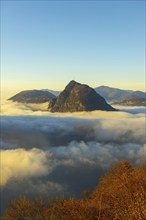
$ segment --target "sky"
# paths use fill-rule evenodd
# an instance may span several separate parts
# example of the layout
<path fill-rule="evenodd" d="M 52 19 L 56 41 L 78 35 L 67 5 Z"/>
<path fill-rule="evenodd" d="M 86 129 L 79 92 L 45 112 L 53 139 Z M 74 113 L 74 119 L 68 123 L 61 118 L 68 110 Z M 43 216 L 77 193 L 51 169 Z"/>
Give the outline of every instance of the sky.
<path fill-rule="evenodd" d="M 92 87 L 104 85 L 126 89 L 141 90 L 145 91 L 145 1 L 51 1 L 2 1 L 1 2 L 1 96 L 7 98 L 18 92 L 28 89 L 45 89 L 62 90 L 69 81 L 73 79 L 81 83 L 85 83 Z"/>

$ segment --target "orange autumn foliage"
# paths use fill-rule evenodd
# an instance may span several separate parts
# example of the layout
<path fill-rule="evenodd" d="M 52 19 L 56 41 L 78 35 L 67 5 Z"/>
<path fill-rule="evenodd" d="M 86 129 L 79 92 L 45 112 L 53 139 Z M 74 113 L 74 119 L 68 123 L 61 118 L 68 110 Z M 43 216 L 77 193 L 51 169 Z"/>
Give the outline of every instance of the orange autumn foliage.
<path fill-rule="evenodd" d="M 130 163 L 126 161 L 122 161 L 122 162 L 113 166 L 104 177 L 101 178 L 100 182 L 94 191 L 95 192 L 89 193 L 86 189 L 82 195 L 83 195 L 81 199 L 75 199 L 74 197 L 67 199 L 61 198 L 54 200 L 49 200 L 47 203 L 39 199 L 35 200 L 29 200 L 25 198 L 20 198 L 16 201 L 12 202 L 10 206 L 6 209 L 4 215 L 3 220 L 145 220 L 146 218 L 146 169 L 145 165 L 133 168 Z"/>

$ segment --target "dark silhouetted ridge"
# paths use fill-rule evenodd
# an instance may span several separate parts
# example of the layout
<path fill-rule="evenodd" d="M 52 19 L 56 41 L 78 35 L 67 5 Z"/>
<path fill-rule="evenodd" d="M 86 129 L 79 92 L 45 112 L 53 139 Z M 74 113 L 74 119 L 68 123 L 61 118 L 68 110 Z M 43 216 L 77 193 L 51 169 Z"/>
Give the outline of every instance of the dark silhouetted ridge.
<path fill-rule="evenodd" d="M 56 96 L 51 93 L 47 91 L 37 90 L 27 90 L 23 91 L 8 99 L 14 101 L 14 102 L 27 103 L 42 103 L 47 102 L 56 97 Z"/>

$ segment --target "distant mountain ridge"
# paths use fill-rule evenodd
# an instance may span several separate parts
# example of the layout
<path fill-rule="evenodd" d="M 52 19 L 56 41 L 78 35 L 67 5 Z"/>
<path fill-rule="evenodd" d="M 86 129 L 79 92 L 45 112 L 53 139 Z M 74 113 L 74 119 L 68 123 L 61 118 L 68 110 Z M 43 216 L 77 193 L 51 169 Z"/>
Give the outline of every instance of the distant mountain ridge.
<path fill-rule="evenodd" d="M 125 90 L 120 89 L 116 88 L 114 88 L 106 86 L 100 86 L 95 88 L 94 88 L 97 93 L 98 93 L 105 98 L 106 101 L 111 103 L 112 102 L 120 102 L 126 100 L 128 100 L 136 98 L 141 98 L 146 99 L 146 93 L 141 91 Z"/>
<path fill-rule="evenodd" d="M 133 99 L 124 100 L 120 102 L 116 102 L 112 103 L 112 105 L 116 105 L 129 106 L 146 106 L 146 99 L 142 98 L 131 98 Z"/>
<path fill-rule="evenodd" d="M 144 106 L 146 98 L 146 93 L 141 91 L 125 90 L 110 87 L 106 86 L 100 86 L 95 88 L 94 89 L 98 95 L 102 96 L 106 101 L 107 102 L 113 104 L 117 103 L 121 106 L 123 102 L 123 105 L 132 105 L 133 102 L 133 106 L 137 104 L 139 106 Z M 56 91 L 47 89 L 43 89 L 41 90 L 24 90 L 10 98 L 7 100 L 11 100 L 15 102 L 26 103 L 40 103 L 49 102 L 61 93 L 60 91 Z M 128 101 L 129 99 L 129 103 Z"/>
<path fill-rule="evenodd" d="M 127 94 L 124 96 L 123 96 L 122 100 L 127 100 L 134 99 L 138 98 L 137 99 L 139 98 L 144 99 L 146 100 L 146 93 L 139 91 L 132 91 L 132 93 Z"/>
<path fill-rule="evenodd" d="M 21 91 L 21 92 L 8 99 L 9 100 L 11 100 L 15 102 L 26 103 L 42 103 L 47 102 L 51 100 L 56 97 L 56 96 L 51 93 L 47 91 L 39 90 L 24 90 L 26 91 Z"/>
<path fill-rule="evenodd" d="M 83 84 L 81 84 L 73 80 L 69 82 L 69 83 L 62 92 L 61 92 L 57 98 L 53 99 L 52 100 L 49 104 L 49 110 L 52 112 L 68 112 L 87 111 L 99 110 L 112 111 L 117 111 L 113 107 L 106 103 L 105 99 L 101 96 L 95 92 L 95 90 L 87 85 Z"/>
<path fill-rule="evenodd" d="M 59 95 L 61 91 L 52 90 L 48 89 L 43 89 L 39 91 L 47 91 L 56 96 L 58 96 Z"/>

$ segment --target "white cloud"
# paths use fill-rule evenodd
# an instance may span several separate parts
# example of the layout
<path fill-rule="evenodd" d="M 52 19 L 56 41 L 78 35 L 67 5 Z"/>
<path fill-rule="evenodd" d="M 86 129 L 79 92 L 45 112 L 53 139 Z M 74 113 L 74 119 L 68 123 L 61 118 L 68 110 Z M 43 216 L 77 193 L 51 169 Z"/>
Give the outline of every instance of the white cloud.
<path fill-rule="evenodd" d="M 93 118 L 98 118 L 96 117 L 105 118 L 118 118 L 123 117 L 125 118 L 130 117 L 130 115 L 129 113 L 136 114 L 142 114 L 146 113 L 146 108 L 144 107 L 131 107 L 113 106 L 118 109 L 120 110 L 117 112 L 96 111 L 88 112 L 84 112 L 64 113 L 52 113 L 47 110 L 48 106 L 48 103 L 36 104 L 28 104 L 20 103 L 9 101 L 5 101 L 1 103 L 1 115 L 9 116 L 24 115 L 44 116 L 65 117 Z M 136 117 L 133 115 L 132 114 L 131 117 Z"/>
<path fill-rule="evenodd" d="M 32 149 L 28 151 L 27 151 L 24 149 L 15 149 L 11 150 L 2 150 L 0 151 L 1 161 L 1 172 L 0 185 L 4 185 L 9 181 L 11 181 L 11 179 L 22 179 L 30 177 L 38 177 L 44 175 L 45 175 L 50 171 L 51 171 L 50 167 L 47 166 L 47 157 L 46 153 L 38 149 Z"/>
<path fill-rule="evenodd" d="M 136 165 L 143 162 L 146 154 L 145 119 L 145 114 L 141 111 L 145 108 L 126 108 L 118 112 L 110 112 L 98 111 L 88 112 L 66 113 L 51 113 L 47 111 L 40 111 L 40 106 L 25 105 L 8 102 L 2 105 L 1 130 L 0 134 L 1 138 L 1 191 L 4 196 L 7 192 L 7 200 L 11 200 L 13 196 L 19 195 L 23 193 L 29 195 L 58 195 L 59 193 L 79 195 L 82 189 L 95 187 L 100 176 L 103 175 L 110 165 L 115 162 L 122 160 L 129 160 Z"/>
<path fill-rule="evenodd" d="M 134 164 L 138 164 L 144 161 L 144 145 L 127 143 L 128 144 L 117 144 L 113 145 L 109 143 L 110 144 L 104 144 L 96 142 L 79 142 L 73 141 L 66 146 L 62 146 L 50 148 L 49 150 L 45 151 L 38 149 L 34 149 L 28 150 L 17 148 L 19 149 L 7 150 L 1 150 L 1 184 L 2 186 L 11 181 L 16 180 L 20 180 L 32 178 L 38 178 L 44 176 L 48 176 L 55 171 L 56 168 L 63 166 L 64 170 L 68 167 L 73 167 L 78 169 L 77 173 L 80 169 L 82 170 L 84 166 L 91 167 L 93 166 L 97 168 L 107 169 L 112 163 L 119 161 L 124 159 L 132 161 Z M 73 172 L 74 178 L 76 178 L 76 174 Z"/>

